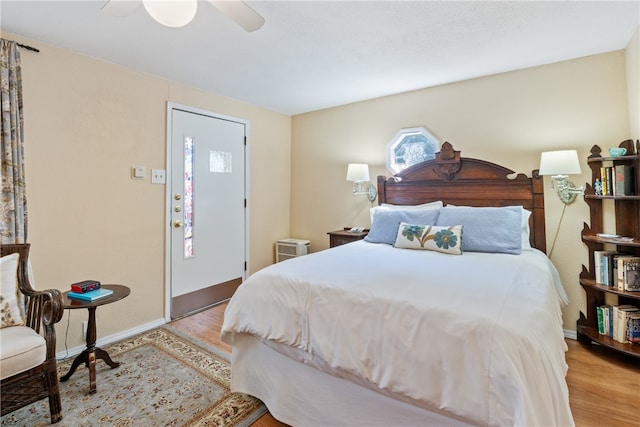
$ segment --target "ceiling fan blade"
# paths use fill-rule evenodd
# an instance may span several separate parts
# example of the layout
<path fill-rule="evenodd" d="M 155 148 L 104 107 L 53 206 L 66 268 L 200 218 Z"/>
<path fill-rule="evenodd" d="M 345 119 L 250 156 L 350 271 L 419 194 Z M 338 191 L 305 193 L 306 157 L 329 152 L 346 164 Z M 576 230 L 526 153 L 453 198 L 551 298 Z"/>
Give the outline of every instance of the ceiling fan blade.
<path fill-rule="evenodd" d="M 122 17 L 127 16 L 134 12 L 139 5 L 141 0 L 110 0 L 105 3 L 101 9 L 103 13 L 105 13 L 111 16 Z"/>
<path fill-rule="evenodd" d="M 209 2 L 226 15 L 247 32 L 252 32 L 261 28 L 265 22 L 265 19 L 247 4 L 243 1 L 239 0 L 209 0 Z"/>

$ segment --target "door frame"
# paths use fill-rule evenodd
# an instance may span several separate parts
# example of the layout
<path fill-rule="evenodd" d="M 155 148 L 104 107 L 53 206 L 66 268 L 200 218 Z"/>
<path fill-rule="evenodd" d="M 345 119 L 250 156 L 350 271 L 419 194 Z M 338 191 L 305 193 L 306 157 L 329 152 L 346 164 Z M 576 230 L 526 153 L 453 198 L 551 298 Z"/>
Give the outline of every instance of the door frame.
<path fill-rule="evenodd" d="M 244 225 L 245 233 L 245 259 L 246 267 L 242 276 L 242 281 L 246 280 L 248 274 L 250 262 L 249 238 L 250 234 L 249 223 L 250 225 L 250 199 L 249 195 L 250 171 L 250 124 L 249 120 L 221 114 L 206 110 L 173 102 L 167 102 L 166 117 L 166 160 L 165 207 L 165 256 L 164 260 L 165 266 L 165 303 L 164 314 L 165 322 L 171 322 L 171 238 L 172 200 L 170 180 L 171 175 L 172 155 L 172 132 L 173 128 L 172 119 L 172 110 L 179 110 L 190 113 L 198 114 L 218 119 L 231 121 L 244 124 L 245 128 L 244 171 L 245 215 L 245 221 Z"/>

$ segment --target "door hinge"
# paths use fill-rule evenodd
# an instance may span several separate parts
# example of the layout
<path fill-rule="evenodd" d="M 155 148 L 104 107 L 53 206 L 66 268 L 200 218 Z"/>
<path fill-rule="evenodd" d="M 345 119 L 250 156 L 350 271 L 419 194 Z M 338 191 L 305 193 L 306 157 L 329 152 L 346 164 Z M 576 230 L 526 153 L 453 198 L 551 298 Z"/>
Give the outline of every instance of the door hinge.
<path fill-rule="evenodd" d="M 247 206 L 247 200 L 245 197 L 244 202 L 244 207 L 246 210 Z"/>
<path fill-rule="evenodd" d="M 244 271 L 247 271 L 247 263 L 245 260 L 244 265 Z"/>
<path fill-rule="evenodd" d="M 244 144 L 246 147 L 247 143 L 247 138 L 248 137 L 244 136 Z"/>

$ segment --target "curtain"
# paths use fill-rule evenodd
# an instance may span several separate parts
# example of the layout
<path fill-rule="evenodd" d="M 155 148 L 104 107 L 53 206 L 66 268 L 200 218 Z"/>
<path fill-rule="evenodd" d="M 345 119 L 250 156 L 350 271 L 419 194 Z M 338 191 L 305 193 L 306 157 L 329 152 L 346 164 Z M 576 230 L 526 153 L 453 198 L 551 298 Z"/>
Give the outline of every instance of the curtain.
<path fill-rule="evenodd" d="M 2 221 L 0 230 L 1 234 L 1 243 L 5 244 L 18 243 L 25 243 L 27 238 L 27 207 L 25 183 L 23 136 L 23 108 L 21 70 L 19 47 L 16 42 L 0 39 L 0 97 L 2 113 L 1 120 L 1 149 L 2 197 L 0 211 Z"/>

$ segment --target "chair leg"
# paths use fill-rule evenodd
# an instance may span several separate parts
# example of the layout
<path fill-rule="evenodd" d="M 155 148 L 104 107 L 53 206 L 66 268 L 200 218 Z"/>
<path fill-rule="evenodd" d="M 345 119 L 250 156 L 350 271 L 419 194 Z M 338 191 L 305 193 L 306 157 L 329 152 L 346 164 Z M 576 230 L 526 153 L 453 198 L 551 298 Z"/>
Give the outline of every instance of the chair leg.
<path fill-rule="evenodd" d="M 48 396 L 51 421 L 52 424 L 59 422 L 62 418 L 62 412 L 60 392 L 57 374 L 55 367 L 53 371 L 49 370 L 46 374 L 46 380 L 48 384 Z"/>

